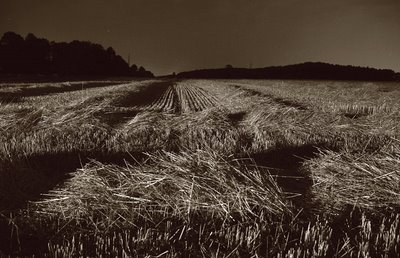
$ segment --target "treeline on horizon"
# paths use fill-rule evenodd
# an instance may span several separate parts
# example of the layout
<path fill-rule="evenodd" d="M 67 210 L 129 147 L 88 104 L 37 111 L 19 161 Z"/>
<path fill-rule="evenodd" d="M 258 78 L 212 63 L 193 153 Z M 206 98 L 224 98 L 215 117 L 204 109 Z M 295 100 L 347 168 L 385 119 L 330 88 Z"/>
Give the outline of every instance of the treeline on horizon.
<path fill-rule="evenodd" d="M 225 68 L 213 69 L 204 69 L 178 73 L 176 77 L 183 78 L 196 78 L 229 79 L 288 79 L 311 80 L 344 80 L 377 81 L 389 81 L 400 80 L 400 74 L 388 69 L 379 69 L 364 67 L 337 65 L 319 62 L 309 62 L 305 63 L 283 66 L 276 66 L 261 68 L 250 69 L 244 68 L 235 68 L 228 64 Z"/>
<path fill-rule="evenodd" d="M 30 33 L 24 38 L 18 34 L 13 32 L 5 32 L 0 40 L 0 75 L 45 75 L 68 76 L 118 76 L 141 77 L 153 77 L 152 73 L 141 66 L 139 67 L 134 64 L 130 66 L 121 56 L 117 55 L 113 48 L 109 47 L 106 50 L 102 45 L 93 43 L 86 41 L 79 41 L 75 40 L 69 43 L 63 42 L 51 42 L 46 39 L 41 38 L 37 38 L 34 34 Z"/>

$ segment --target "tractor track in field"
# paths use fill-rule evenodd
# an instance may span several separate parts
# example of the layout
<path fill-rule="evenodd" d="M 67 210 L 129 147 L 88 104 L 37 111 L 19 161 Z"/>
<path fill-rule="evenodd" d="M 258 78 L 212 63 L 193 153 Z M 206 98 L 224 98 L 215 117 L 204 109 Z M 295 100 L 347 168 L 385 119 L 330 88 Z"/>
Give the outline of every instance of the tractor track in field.
<path fill-rule="evenodd" d="M 140 148 L 140 142 L 152 149 L 163 148 L 165 147 L 174 151 L 204 146 L 213 146 L 220 141 L 224 142 L 227 136 L 234 149 L 237 144 L 233 143 L 240 133 L 242 125 L 241 124 L 246 114 L 245 112 L 238 112 L 227 109 L 222 99 L 219 99 L 218 94 L 214 94 L 206 88 L 186 81 L 169 81 L 168 85 L 166 84 L 154 84 L 148 85 L 147 92 L 158 92 L 158 95 L 151 97 L 152 101 L 142 102 L 141 105 L 129 104 L 137 113 L 115 125 L 114 130 L 115 134 L 111 137 L 112 141 L 117 141 L 128 148 Z M 141 94 L 136 91 L 128 94 L 129 98 L 134 99 L 133 94 Z M 158 87 L 160 86 L 164 88 L 155 89 L 151 90 L 151 87 Z M 156 145 L 151 143 L 156 141 Z"/>
<path fill-rule="evenodd" d="M 209 108 L 216 107 L 217 103 L 216 99 L 207 92 L 197 86 L 189 85 L 186 83 L 178 83 L 175 87 L 179 100 L 181 107 L 182 112 L 195 112 L 202 111 Z"/>
<path fill-rule="evenodd" d="M 182 141 L 182 138 L 188 137 L 189 131 L 194 130 L 205 131 L 204 123 L 217 119 L 216 112 L 211 110 L 220 105 L 218 99 L 210 94 L 208 91 L 189 83 L 177 81 L 163 81 L 150 83 L 141 87 L 123 92 L 97 117 L 109 125 L 111 129 L 110 136 L 106 142 L 111 146 L 123 146 L 121 150 L 130 151 L 163 148 L 163 145 L 170 145 L 176 147 L 166 147 L 176 150 L 180 149 L 178 141 Z M 210 124 L 210 128 L 206 127 L 208 131 L 219 131 L 224 130 L 216 126 L 216 121 Z M 196 128 L 195 124 L 199 124 Z"/>
<path fill-rule="evenodd" d="M 171 89 L 173 82 L 169 81 L 156 81 L 144 85 L 139 88 L 134 88 L 126 90 L 120 94 L 107 106 L 98 114 L 99 119 L 106 123 L 110 127 L 118 130 L 123 127 L 133 119 L 140 113 L 145 112 L 174 112 L 178 108 L 174 100 L 176 98 L 174 93 Z"/>
<path fill-rule="evenodd" d="M 164 81 L 149 84 L 138 91 L 127 92 L 126 94 L 118 99 L 114 105 L 116 108 L 125 109 L 132 109 L 140 111 L 147 111 L 164 112 L 176 114 L 191 112 L 197 112 L 218 106 L 218 99 L 205 90 L 194 85 L 192 85 L 182 82 Z"/>
<path fill-rule="evenodd" d="M 286 99 L 275 96 L 271 94 L 258 91 L 254 89 L 247 88 L 244 86 L 234 84 L 236 85 L 229 85 L 239 90 L 241 90 L 247 93 L 251 96 L 255 96 L 262 97 L 270 99 L 279 105 L 290 108 L 294 108 L 298 110 L 306 110 L 309 108 L 303 104 Z"/>

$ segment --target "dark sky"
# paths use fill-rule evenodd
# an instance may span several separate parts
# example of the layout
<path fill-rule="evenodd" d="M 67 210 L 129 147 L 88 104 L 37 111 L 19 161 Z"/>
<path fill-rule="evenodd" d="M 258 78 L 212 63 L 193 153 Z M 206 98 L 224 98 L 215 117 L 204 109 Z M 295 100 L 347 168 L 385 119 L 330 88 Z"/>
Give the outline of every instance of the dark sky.
<path fill-rule="evenodd" d="M 126 59 L 130 53 L 132 62 L 144 66 L 159 75 L 198 68 L 220 67 L 230 64 L 237 67 L 260 67 L 298 63 L 308 61 L 318 61 L 393 69 L 400 72 L 400 0 L 200 0 L 0 0 L 0 33 L 14 31 L 24 36 L 31 31 L 37 36 L 56 41 L 86 40 L 101 44 L 105 47 L 111 46 Z"/>

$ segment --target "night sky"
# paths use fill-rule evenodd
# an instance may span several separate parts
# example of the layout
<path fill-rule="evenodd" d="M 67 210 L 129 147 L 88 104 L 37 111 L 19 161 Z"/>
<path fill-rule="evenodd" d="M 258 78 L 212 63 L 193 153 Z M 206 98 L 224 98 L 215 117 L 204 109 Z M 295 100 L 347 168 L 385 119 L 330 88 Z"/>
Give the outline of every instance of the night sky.
<path fill-rule="evenodd" d="M 220 67 L 230 64 L 236 67 L 261 67 L 315 61 L 390 69 L 400 72 L 400 0 L 206 0 L 0 0 L 0 32 L 13 31 L 25 36 L 29 32 L 52 41 L 60 41 L 85 40 L 101 44 L 105 47 L 112 46 L 126 61 L 129 53 L 132 62 L 143 66 L 158 75 L 194 69 Z"/>

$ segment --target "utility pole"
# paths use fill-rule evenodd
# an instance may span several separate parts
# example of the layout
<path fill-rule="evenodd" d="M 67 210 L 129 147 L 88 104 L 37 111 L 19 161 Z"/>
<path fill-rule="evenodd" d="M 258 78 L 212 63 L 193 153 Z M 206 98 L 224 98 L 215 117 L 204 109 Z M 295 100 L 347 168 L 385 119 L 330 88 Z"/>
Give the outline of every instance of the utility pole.
<path fill-rule="evenodd" d="M 130 68 L 130 52 L 128 55 L 128 64 Z"/>

